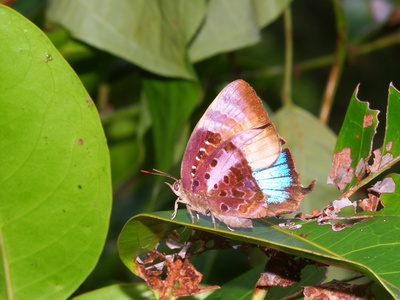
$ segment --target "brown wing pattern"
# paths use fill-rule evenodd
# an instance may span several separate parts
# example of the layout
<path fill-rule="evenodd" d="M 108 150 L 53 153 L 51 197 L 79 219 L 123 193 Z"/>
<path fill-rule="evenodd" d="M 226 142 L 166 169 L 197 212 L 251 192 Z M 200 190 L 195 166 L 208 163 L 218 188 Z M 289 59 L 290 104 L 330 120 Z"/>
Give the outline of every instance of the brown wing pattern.
<path fill-rule="evenodd" d="M 277 132 L 255 91 L 243 80 L 236 80 L 223 89 L 207 110 L 196 126 L 189 140 L 183 159 L 181 167 L 181 176 L 183 187 L 186 189 L 196 188 L 196 184 L 204 186 L 202 178 L 205 176 L 206 167 L 202 164 L 211 164 L 213 160 L 207 157 L 219 157 L 214 152 L 223 150 L 222 144 L 231 139 L 236 138 L 236 134 L 249 131 L 251 136 L 251 141 L 241 145 L 241 155 L 246 158 L 249 165 L 253 169 L 261 169 L 266 168 L 273 164 L 277 159 L 281 151 L 281 141 Z M 201 182 L 195 181 L 195 176 L 199 178 Z M 224 147 L 228 147 L 227 143 Z"/>

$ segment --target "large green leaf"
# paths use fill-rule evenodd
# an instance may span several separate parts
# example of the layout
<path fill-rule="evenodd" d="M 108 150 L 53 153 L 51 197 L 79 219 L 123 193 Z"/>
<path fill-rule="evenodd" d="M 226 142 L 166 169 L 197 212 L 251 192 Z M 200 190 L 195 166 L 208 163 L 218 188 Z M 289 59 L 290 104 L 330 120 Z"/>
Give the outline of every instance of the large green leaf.
<path fill-rule="evenodd" d="M 340 266 L 364 273 L 372 279 L 379 283 L 394 296 L 400 297 L 400 244 L 396 241 L 400 240 L 400 213 L 400 175 L 391 175 L 396 185 L 396 192 L 391 194 L 383 194 L 382 199 L 386 208 L 378 212 L 370 212 L 374 217 L 366 220 L 359 224 L 341 231 L 333 231 L 331 226 L 320 226 L 313 222 L 297 222 L 303 226 L 296 230 L 290 230 L 277 224 L 285 221 L 273 218 L 254 220 L 252 229 L 237 229 L 233 232 L 227 229 L 225 225 L 218 224 L 215 230 L 209 217 L 201 217 L 199 223 L 191 224 L 191 219 L 186 210 L 179 210 L 176 219 L 170 220 L 171 212 L 161 212 L 137 215 L 126 224 L 119 238 L 119 248 L 121 257 L 125 264 L 134 272 L 135 266 L 133 259 L 137 255 L 145 253 L 153 248 L 159 240 L 168 236 L 170 231 L 180 225 L 187 226 L 221 235 L 231 239 L 265 246 L 332 265 Z"/>
<path fill-rule="evenodd" d="M 27 20 L 10 9 L 0 5 L 0 150 L 0 299 L 64 299 L 75 291 L 95 266 L 104 244 L 111 207 L 111 183 L 108 151 L 105 138 L 96 108 L 76 75 L 42 32 Z"/>
<path fill-rule="evenodd" d="M 77 1 L 59 0 L 55 1 L 51 0 L 47 15 L 49 19 L 62 25 L 70 31 L 73 36 L 89 44 L 121 57 L 151 72 L 161 75 L 171 77 L 194 78 L 186 64 L 187 56 L 186 52 L 188 44 L 198 29 L 205 15 L 206 5 L 205 0 L 166 0 L 162 1 L 150 0 L 116 0 L 111 1 L 81 0 Z"/>
<path fill-rule="evenodd" d="M 283 11 L 292 0 L 210 0 L 208 6 L 206 19 L 199 33 L 191 45 L 189 51 L 190 60 L 196 62 L 204 59 L 216 54 L 236 50 L 254 44 L 260 40 L 260 29 L 275 20 Z"/>
<path fill-rule="evenodd" d="M 299 171 L 301 182 L 306 187 L 312 180 L 317 179 L 317 183 L 312 193 L 306 195 L 300 206 L 301 211 L 307 213 L 311 213 L 312 209 L 321 209 L 330 202 L 336 199 L 339 195 L 336 187 L 327 185 L 326 182 L 331 166 L 333 150 L 335 146 L 336 136 L 327 126 L 322 125 L 315 116 L 301 108 L 294 105 L 290 105 L 281 109 L 273 116 L 273 120 L 279 133 L 287 142 L 286 146 L 292 150 L 295 159 L 297 171 Z"/>

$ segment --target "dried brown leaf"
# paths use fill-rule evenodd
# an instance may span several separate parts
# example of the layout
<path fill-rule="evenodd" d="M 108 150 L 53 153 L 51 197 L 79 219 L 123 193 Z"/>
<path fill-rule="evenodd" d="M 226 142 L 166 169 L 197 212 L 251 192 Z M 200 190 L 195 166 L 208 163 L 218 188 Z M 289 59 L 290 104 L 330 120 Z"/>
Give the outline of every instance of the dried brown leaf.
<path fill-rule="evenodd" d="M 136 269 L 138 276 L 145 280 L 150 289 L 159 291 L 160 299 L 167 299 L 170 294 L 176 298 L 180 297 L 193 295 L 219 288 L 218 286 L 210 286 L 202 289 L 199 285 L 203 275 L 195 269 L 193 265 L 189 262 L 188 258 L 183 258 L 177 254 L 167 255 L 153 250 L 147 253 L 145 261 L 141 261 L 139 257 L 135 258 L 136 265 Z M 162 278 L 163 272 L 166 269 L 165 279 Z"/>

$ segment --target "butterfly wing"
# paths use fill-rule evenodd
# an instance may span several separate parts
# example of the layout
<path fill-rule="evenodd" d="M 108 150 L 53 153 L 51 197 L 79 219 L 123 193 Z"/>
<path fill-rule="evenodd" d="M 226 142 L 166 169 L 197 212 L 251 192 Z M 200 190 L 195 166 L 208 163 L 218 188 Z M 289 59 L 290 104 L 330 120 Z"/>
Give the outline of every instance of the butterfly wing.
<path fill-rule="evenodd" d="M 207 188 L 206 183 L 201 179 L 204 173 L 197 177 L 199 170 L 206 160 L 212 164 L 216 162 L 207 160 L 207 157 L 214 156 L 217 148 L 221 150 L 221 145 L 239 134 L 243 138 L 247 138 L 242 133 L 246 131 L 251 138 L 251 143 L 244 144 L 241 150 L 243 151 L 247 161 L 252 169 L 262 169 L 267 168 L 273 164 L 278 158 L 281 152 L 281 140 L 267 113 L 263 107 L 261 101 L 249 84 L 242 80 L 236 80 L 223 89 L 209 107 L 194 129 L 186 148 L 181 167 L 181 177 L 183 188 L 195 192 L 206 192 Z"/>
<path fill-rule="evenodd" d="M 298 207 L 304 195 L 310 192 L 314 183 L 304 189 L 300 183 L 299 178 L 290 149 L 284 149 L 276 162 L 268 168 L 264 169 L 253 170 L 246 164 L 244 159 L 233 166 L 227 172 L 214 187 L 219 187 L 209 191 L 207 199 L 210 210 L 214 212 L 219 219 L 218 215 L 229 216 L 240 218 L 256 218 L 272 216 L 292 212 L 298 209 Z M 212 174 L 211 167 L 205 172 Z"/>

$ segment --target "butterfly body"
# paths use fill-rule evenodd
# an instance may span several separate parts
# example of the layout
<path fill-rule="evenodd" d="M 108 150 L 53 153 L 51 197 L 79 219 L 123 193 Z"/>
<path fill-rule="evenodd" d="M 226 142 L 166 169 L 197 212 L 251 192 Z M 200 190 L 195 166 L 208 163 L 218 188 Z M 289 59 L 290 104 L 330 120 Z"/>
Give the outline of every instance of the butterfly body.
<path fill-rule="evenodd" d="M 178 197 L 175 203 L 174 218 L 177 212 L 178 203 L 185 203 L 193 221 L 194 217 L 192 211 L 206 215 L 210 215 L 215 228 L 215 217 L 230 227 L 252 227 L 252 219 L 279 215 L 297 210 L 303 196 L 311 191 L 314 181 L 307 189 L 301 186 L 292 155 L 289 149 L 282 150 L 282 146 L 285 142 L 278 134 L 259 98 L 251 87 L 242 80 L 236 80 L 223 89 L 209 107 L 194 129 L 186 148 L 181 167 L 181 179 L 169 186 Z"/>

